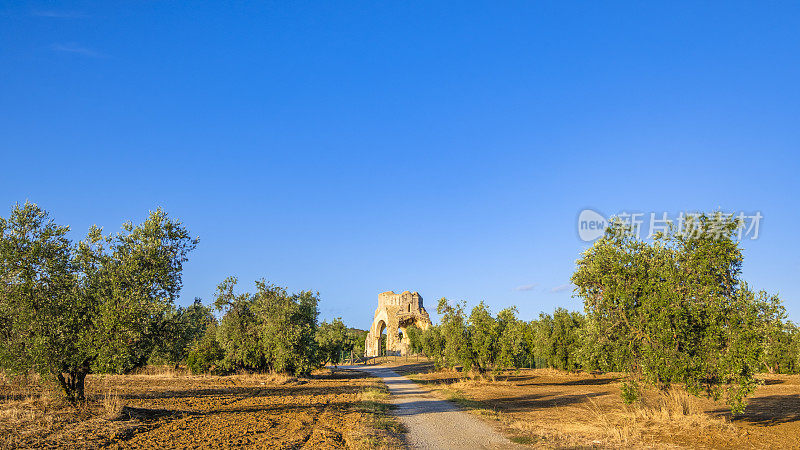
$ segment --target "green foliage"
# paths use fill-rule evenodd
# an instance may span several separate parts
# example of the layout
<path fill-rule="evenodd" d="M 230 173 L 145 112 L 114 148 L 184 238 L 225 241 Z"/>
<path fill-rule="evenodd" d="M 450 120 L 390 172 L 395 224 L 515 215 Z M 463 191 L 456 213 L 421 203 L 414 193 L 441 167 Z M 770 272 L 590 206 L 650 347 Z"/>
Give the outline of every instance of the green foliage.
<path fill-rule="evenodd" d="M 136 227 L 131 223 L 123 223 L 123 231 L 114 235 L 103 237 L 99 228 L 92 228 L 86 241 L 80 243 L 77 252 L 82 275 L 81 295 L 84 299 L 98 306 L 93 337 L 101 342 L 93 365 L 96 371 L 122 373 L 146 363 L 149 354 L 158 344 L 158 329 L 166 314 L 172 307 L 181 287 L 181 272 L 188 253 L 195 248 L 198 240 L 190 238 L 187 230 L 178 222 L 169 219 L 166 213 L 159 209 L 151 213 L 146 221 Z"/>
<path fill-rule="evenodd" d="M 503 369 L 521 367 L 530 361 L 532 341 L 529 337 L 529 326 L 517 318 L 517 311 L 515 307 L 504 309 L 495 318 L 483 301 L 473 308 L 468 318 L 464 315 L 466 306 L 463 301 L 452 305 L 444 298 L 439 301 L 437 312 L 443 316 L 440 325 L 430 327 L 422 333 L 419 339 L 422 353 L 431 358 L 437 368 L 453 368 L 459 366 L 465 371 L 473 370 L 481 374 L 491 371 L 497 372 Z"/>
<path fill-rule="evenodd" d="M 580 331 L 584 323 L 584 316 L 577 312 L 570 312 L 563 308 L 557 308 L 552 315 L 541 313 L 538 321 L 532 322 L 534 340 L 533 347 L 535 356 L 549 367 L 561 370 L 576 370 L 580 368 L 579 355 L 581 344 Z"/>
<path fill-rule="evenodd" d="M 187 365 L 193 374 L 204 373 L 210 373 L 219 374 L 224 372 L 221 364 L 224 357 L 224 351 L 217 340 L 217 327 L 215 322 L 209 323 L 200 340 L 192 345 L 187 355 L 186 360 Z"/>
<path fill-rule="evenodd" d="M 185 360 L 190 350 L 203 336 L 209 325 L 217 322 L 210 308 L 202 304 L 201 299 L 195 298 L 193 304 L 187 307 L 172 308 L 167 311 L 156 332 L 158 336 L 157 345 L 150 357 L 148 363 L 156 365 L 165 364 L 171 364 L 176 365 Z"/>
<path fill-rule="evenodd" d="M 423 332 L 422 339 L 423 353 L 432 360 L 436 369 L 438 370 L 446 367 L 445 352 L 445 338 L 442 333 L 440 326 L 431 326 Z"/>
<path fill-rule="evenodd" d="M 543 361 L 546 366 L 566 370 L 576 370 L 580 368 L 578 360 L 582 339 L 580 334 L 585 318 L 579 313 L 558 308 L 553 316 L 542 314 L 539 320 L 529 324 L 518 319 L 516 307 L 504 309 L 494 318 L 483 301 L 474 307 L 469 317 L 465 317 L 466 304 L 462 302 L 452 305 L 445 299 L 441 299 L 437 309 L 442 318 L 440 325 L 430 327 L 412 342 L 419 340 L 422 352 L 432 360 L 437 368 L 453 368 L 459 366 L 465 371 L 474 370 L 479 373 L 496 372 L 506 369 L 523 367 L 530 364 L 535 360 Z"/>
<path fill-rule="evenodd" d="M 627 404 L 632 404 L 640 398 L 640 386 L 633 380 L 628 381 L 624 382 L 620 385 L 622 400 Z"/>
<path fill-rule="evenodd" d="M 13 372 L 36 371 L 44 375 L 54 375 L 64 373 L 79 375 L 69 381 L 74 390 L 67 393 L 74 402 L 83 381 L 79 374 L 88 373 L 94 355 L 82 351 L 93 344 L 89 331 L 93 324 L 88 312 L 96 311 L 96 305 L 80 297 L 73 257 L 73 245 L 66 236 L 69 227 L 56 225 L 46 212 L 33 203 L 14 206 L 8 219 L 0 218 L 0 321 L 0 336 L 3 342 L 0 346 L 0 366 Z"/>
<path fill-rule="evenodd" d="M 786 372 L 782 373 L 793 373 L 795 374 L 800 373 L 800 328 L 793 324 L 790 329 L 791 337 L 791 343 L 789 347 L 789 350 L 786 355 Z"/>
<path fill-rule="evenodd" d="M 760 359 L 764 349 L 764 334 L 781 321 L 783 310 L 778 299 L 763 292 L 753 293 L 739 278 L 743 254 L 734 239 L 738 223 L 729 216 L 717 214 L 712 216 L 702 215 L 686 222 L 687 233 L 670 232 L 658 235 L 652 244 L 636 239 L 631 231 L 618 221 L 612 222 L 605 235 L 582 255 L 572 279 L 585 303 L 588 324 L 586 344 L 595 347 L 589 352 L 590 361 L 624 369 L 635 376 L 659 387 L 682 382 L 691 393 L 704 393 L 713 398 L 725 397 L 735 413 L 744 410 L 744 399 L 759 385 L 754 375 L 762 363 Z M 605 360 L 596 355 L 601 352 L 608 354 Z"/>
<path fill-rule="evenodd" d="M 68 227 L 56 225 L 46 212 L 33 203 L 13 207 L 8 219 L 0 218 L 0 338 L 0 365 L 7 370 L 21 372 L 32 370 L 56 378 L 70 401 L 79 402 L 84 400 L 84 379 L 92 371 L 121 373 L 143 364 L 156 346 L 159 326 L 168 314 L 181 287 L 181 271 L 188 254 L 197 244 L 180 222 L 172 220 L 160 209 L 151 213 L 146 221 L 139 225 L 124 223 L 120 233 L 104 236 L 101 229 L 92 226 L 85 241 L 74 244 L 66 237 Z"/>
<path fill-rule="evenodd" d="M 477 357 L 473 349 L 465 312 L 466 302 L 460 302 L 450 306 L 446 298 L 441 298 L 437 307 L 437 312 L 442 316 L 440 325 L 439 326 L 441 334 L 444 338 L 443 359 L 443 366 L 451 368 L 461 365 L 464 371 L 468 371 L 472 369 L 481 370 L 481 366 L 477 363 Z"/>
<path fill-rule="evenodd" d="M 517 319 L 517 311 L 516 307 L 512 307 L 500 311 L 497 321 L 499 330 L 499 338 L 497 344 L 497 356 L 494 369 L 496 371 L 511 368 L 516 368 L 524 366 L 529 360 L 530 349 L 526 336 L 528 333 L 528 325 L 524 322 Z"/>
<path fill-rule="evenodd" d="M 423 353 L 424 349 L 423 331 L 417 326 L 412 324 L 406 327 L 406 335 L 408 336 L 409 344 L 409 350 L 411 354 L 419 354 Z"/>
<path fill-rule="evenodd" d="M 348 333 L 349 339 L 352 346 L 349 350 L 350 353 L 355 356 L 363 356 L 365 352 L 365 341 L 369 331 L 352 328 L 348 328 Z"/>
<path fill-rule="evenodd" d="M 256 281 L 256 294 L 233 294 L 237 280 L 230 276 L 218 286 L 215 307 L 224 313 L 216 336 L 225 353 L 223 367 L 228 370 L 241 369 L 259 371 L 271 371 L 299 375 L 306 375 L 319 365 L 317 339 L 318 295 L 307 291 L 289 295 L 284 288 L 272 285 L 263 280 Z"/>
<path fill-rule="evenodd" d="M 332 363 L 333 365 L 340 363 L 343 352 L 351 350 L 354 344 L 351 340 L 351 334 L 340 318 L 335 318 L 330 323 L 323 321 L 319 326 L 316 336 L 316 340 L 319 350 L 319 361 L 321 364 Z"/>
<path fill-rule="evenodd" d="M 497 353 L 497 345 L 499 336 L 501 331 L 497 322 L 492 316 L 490 311 L 482 300 L 472 311 L 469 318 L 467 333 L 469 337 L 469 343 L 468 350 L 464 351 L 465 358 L 460 363 L 466 367 L 472 366 L 480 372 L 485 372 L 490 368 L 494 366 Z"/>
<path fill-rule="evenodd" d="M 770 373 L 778 373 L 795 374 L 800 373 L 800 330 L 795 324 L 790 321 L 773 321 L 765 324 L 763 335 L 763 339 L 764 351 L 761 359 L 764 370 Z"/>
<path fill-rule="evenodd" d="M 612 351 L 613 346 L 608 341 L 614 341 L 614 336 L 605 336 L 600 334 L 597 322 L 593 316 L 583 316 L 583 326 L 577 331 L 579 344 L 576 349 L 575 354 L 575 358 L 583 370 L 592 371 L 608 371 L 617 372 L 625 370 L 621 362 L 614 358 Z"/>

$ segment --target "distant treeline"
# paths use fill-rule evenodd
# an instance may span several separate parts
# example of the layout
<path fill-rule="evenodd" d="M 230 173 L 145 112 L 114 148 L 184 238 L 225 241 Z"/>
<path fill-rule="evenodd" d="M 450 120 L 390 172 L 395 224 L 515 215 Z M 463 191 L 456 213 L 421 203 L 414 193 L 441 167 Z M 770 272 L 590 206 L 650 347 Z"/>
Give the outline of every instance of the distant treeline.
<path fill-rule="evenodd" d="M 466 315 L 466 305 L 463 301 L 452 305 L 447 299 L 441 299 L 437 310 L 444 316 L 440 325 L 435 325 L 424 331 L 415 326 L 407 328 L 412 353 L 425 355 L 431 359 L 437 368 L 455 368 L 487 374 L 497 373 L 507 369 L 532 368 L 551 368 L 568 371 L 624 372 L 627 367 L 607 355 L 597 343 L 597 336 L 587 326 L 586 316 L 582 313 L 558 308 L 551 314 L 542 312 L 537 320 L 525 321 L 518 318 L 516 307 L 506 308 L 493 317 L 483 301 Z M 771 373 L 790 374 L 800 374 L 800 327 L 787 320 L 772 328 L 764 337 L 764 345 L 760 360 L 759 371 Z"/>
<path fill-rule="evenodd" d="M 447 299 L 441 299 L 437 309 L 443 316 L 442 323 L 423 331 L 414 325 L 407 329 L 412 353 L 422 354 L 430 358 L 438 368 L 458 368 L 484 373 L 496 373 L 505 369 L 526 368 L 551 368 L 568 371 L 588 371 L 621 372 L 626 370 L 626 366 L 609 357 L 597 343 L 597 336 L 587 326 L 586 316 L 582 313 L 558 308 L 551 314 L 541 313 L 538 319 L 527 321 L 519 320 L 516 307 L 505 309 L 493 317 L 483 302 L 473 308 L 469 315 L 465 315 L 466 305 L 463 301 L 452 306 Z M 787 319 L 769 329 L 764 336 L 759 368 L 761 372 L 786 374 L 800 374 L 800 327 Z M 448 339 L 444 336 L 463 336 L 459 339 Z"/>
<path fill-rule="evenodd" d="M 214 308 L 223 314 L 221 320 L 209 322 L 200 338 L 184 348 L 185 361 L 194 373 L 207 372 L 222 374 L 240 370 L 278 372 L 304 376 L 312 370 L 328 363 L 338 363 L 344 354 L 363 354 L 366 331 L 347 328 L 339 318 L 318 325 L 318 295 L 308 291 L 290 294 L 284 288 L 269 284 L 265 281 L 256 281 L 256 293 L 234 294 L 237 279 L 232 277 L 222 282 L 218 288 Z"/>

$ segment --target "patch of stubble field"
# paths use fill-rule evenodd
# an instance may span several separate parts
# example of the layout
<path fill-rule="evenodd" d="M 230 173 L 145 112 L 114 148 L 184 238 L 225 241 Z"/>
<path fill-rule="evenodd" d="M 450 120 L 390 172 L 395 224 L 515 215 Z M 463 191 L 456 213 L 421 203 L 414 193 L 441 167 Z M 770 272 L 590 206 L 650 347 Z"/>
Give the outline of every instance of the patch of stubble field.
<path fill-rule="evenodd" d="M 374 408 L 374 399 L 364 400 L 364 391 L 371 392 L 382 387 L 381 381 L 356 372 L 324 370 L 307 379 L 269 375 L 195 376 L 171 373 L 150 375 L 98 375 L 87 378 L 87 395 L 92 399 L 86 408 L 78 410 L 67 405 L 37 383 L 15 380 L 4 384 L 0 393 L 0 446 L 9 448 L 53 446 L 60 447 L 165 448 L 184 447 L 327 448 L 394 448 L 400 446 L 400 437 L 391 423 L 392 418 L 382 417 L 383 410 Z"/>

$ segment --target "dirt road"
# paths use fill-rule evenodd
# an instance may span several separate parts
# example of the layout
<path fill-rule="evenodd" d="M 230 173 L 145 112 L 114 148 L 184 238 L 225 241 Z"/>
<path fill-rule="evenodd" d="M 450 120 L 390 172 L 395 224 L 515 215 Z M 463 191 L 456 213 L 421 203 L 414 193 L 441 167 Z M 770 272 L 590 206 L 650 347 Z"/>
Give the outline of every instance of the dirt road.
<path fill-rule="evenodd" d="M 511 442 L 479 418 L 464 411 L 456 405 L 425 390 L 407 378 L 387 368 L 363 366 L 349 366 L 348 368 L 363 370 L 382 379 L 392 395 L 396 408 L 394 412 L 400 419 L 407 429 L 407 443 L 410 448 L 441 449 L 472 449 L 523 448 Z"/>

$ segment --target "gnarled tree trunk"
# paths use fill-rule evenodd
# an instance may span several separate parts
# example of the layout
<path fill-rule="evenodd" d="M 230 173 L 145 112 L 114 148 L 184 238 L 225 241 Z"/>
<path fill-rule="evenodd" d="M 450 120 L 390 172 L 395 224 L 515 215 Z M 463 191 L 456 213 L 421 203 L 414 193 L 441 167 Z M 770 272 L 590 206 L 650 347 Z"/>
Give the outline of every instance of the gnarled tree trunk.
<path fill-rule="evenodd" d="M 73 404 L 83 403 L 85 400 L 85 379 L 89 371 L 78 371 L 76 372 L 63 372 L 57 374 L 57 378 L 69 402 Z"/>

